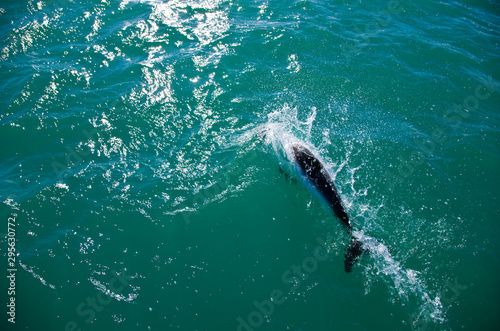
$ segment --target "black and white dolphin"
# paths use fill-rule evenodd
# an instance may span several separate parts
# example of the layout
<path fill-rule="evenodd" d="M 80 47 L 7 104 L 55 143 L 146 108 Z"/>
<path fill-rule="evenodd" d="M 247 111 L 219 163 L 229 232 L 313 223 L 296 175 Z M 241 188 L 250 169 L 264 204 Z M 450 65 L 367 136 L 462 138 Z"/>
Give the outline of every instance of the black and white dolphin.
<path fill-rule="evenodd" d="M 313 186 L 326 201 L 340 221 L 344 225 L 351 236 L 351 240 L 348 248 L 345 254 L 345 271 L 350 273 L 356 260 L 364 251 L 361 242 L 352 235 L 352 227 L 348 216 L 343 206 L 332 179 L 323 165 L 314 155 L 309 149 L 302 145 L 294 144 L 292 149 L 295 162 L 301 173 Z"/>

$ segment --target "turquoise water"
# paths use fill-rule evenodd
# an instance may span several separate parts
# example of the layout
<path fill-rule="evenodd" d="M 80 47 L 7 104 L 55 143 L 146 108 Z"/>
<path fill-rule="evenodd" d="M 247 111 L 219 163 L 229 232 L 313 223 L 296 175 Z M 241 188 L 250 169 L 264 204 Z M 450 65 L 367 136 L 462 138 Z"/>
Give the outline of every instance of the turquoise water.
<path fill-rule="evenodd" d="M 182 1 L 48 1 L 1 1 L 0 89 L 0 202 L 2 263 L 3 267 L 1 330 L 497 330 L 500 323 L 499 251 L 500 143 L 500 6 L 494 1 L 441 2 L 429 1 Z M 347 275 L 342 258 L 350 238 L 322 201 L 301 181 L 288 155 L 290 143 L 305 143 L 322 160 L 334 180 L 357 235 L 368 251 Z M 8 247 L 8 236 L 15 236 L 15 294 L 9 294 Z M 10 322 L 6 303 L 15 298 L 15 324 Z"/>

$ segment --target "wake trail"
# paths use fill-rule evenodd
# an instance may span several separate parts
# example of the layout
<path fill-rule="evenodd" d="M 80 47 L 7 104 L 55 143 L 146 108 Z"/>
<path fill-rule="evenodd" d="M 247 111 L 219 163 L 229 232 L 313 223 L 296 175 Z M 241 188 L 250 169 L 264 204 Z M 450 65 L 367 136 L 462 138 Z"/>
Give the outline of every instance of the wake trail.
<path fill-rule="evenodd" d="M 375 276 L 382 275 L 386 282 L 390 279 L 392 286 L 388 284 L 390 288 L 394 289 L 399 298 L 407 302 L 413 301 L 417 305 L 417 309 L 412 315 L 412 320 L 420 323 L 436 323 L 441 324 L 445 321 L 442 304 L 439 295 L 432 299 L 425 283 L 421 280 L 417 271 L 410 269 L 405 269 L 391 254 L 388 247 L 376 239 L 367 235 L 362 231 L 353 231 L 353 237 L 362 243 L 363 247 L 367 252 L 374 264 L 366 268 L 372 269 Z"/>

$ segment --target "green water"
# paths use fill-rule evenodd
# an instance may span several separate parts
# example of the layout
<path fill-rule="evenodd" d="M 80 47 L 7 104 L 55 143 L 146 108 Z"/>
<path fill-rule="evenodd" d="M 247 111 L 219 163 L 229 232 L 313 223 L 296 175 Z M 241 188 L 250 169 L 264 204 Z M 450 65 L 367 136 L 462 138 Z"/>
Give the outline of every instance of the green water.
<path fill-rule="evenodd" d="M 78 1 L 48 0 L 44 1 L 2 1 L 0 5 L 0 172 L 1 264 L 3 268 L 1 330 L 497 330 L 500 323 L 499 251 L 500 143 L 500 6 L 494 1 L 441 2 L 427 1 L 185 1 Z M 308 145 L 323 162 L 334 180 L 354 228 L 367 251 L 349 274 L 344 271 L 344 254 L 350 238 L 326 206 L 299 177 L 287 153 L 292 142 Z M 6 306 L 15 298 L 15 320 Z M 16 253 L 14 264 L 9 267 L 9 248 Z"/>

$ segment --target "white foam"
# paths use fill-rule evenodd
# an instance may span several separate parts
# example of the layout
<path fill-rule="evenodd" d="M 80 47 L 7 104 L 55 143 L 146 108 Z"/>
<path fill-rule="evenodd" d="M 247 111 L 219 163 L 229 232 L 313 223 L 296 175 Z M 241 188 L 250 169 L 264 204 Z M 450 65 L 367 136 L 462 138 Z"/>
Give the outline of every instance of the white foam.
<path fill-rule="evenodd" d="M 390 253 L 388 247 L 376 239 L 367 235 L 362 231 L 353 231 L 353 236 L 361 242 L 364 248 L 368 250 L 371 262 L 373 260 L 373 267 L 367 267 L 374 272 L 368 272 L 366 277 L 380 277 L 384 279 L 388 285 L 398 296 L 402 300 L 408 302 L 410 301 L 417 302 L 418 307 L 416 312 L 412 314 L 414 321 L 441 323 L 445 321 L 443 310 L 439 295 L 432 299 L 427 288 L 418 271 L 403 268 L 397 260 Z"/>

